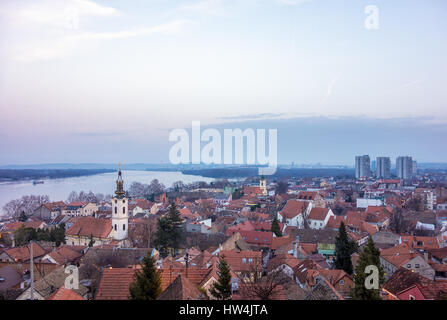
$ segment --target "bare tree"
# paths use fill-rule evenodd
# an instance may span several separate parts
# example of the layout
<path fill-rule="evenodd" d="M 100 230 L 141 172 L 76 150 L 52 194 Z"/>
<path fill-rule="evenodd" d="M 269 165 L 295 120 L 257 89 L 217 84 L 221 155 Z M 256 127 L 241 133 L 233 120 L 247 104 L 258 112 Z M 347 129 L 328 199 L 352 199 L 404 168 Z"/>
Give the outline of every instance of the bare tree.
<path fill-rule="evenodd" d="M 262 261 L 260 262 L 256 259 L 255 263 L 251 264 L 247 271 L 239 273 L 238 275 L 240 286 L 240 291 L 242 298 L 250 300 L 272 300 L 278 293 L 282 286 L 290 280 L 281 270 L 274 270 L 267 273 L 262 271 Z"/>
<path fill-rule="evenodd" d="M 390 220 L 390 227 L 395 233 L 400 234 L 406 232 L 408 228 L 408 223 L 404 218 L 404 216 L 401 208 L 395 208 L 395 211 Z"/>
<path fill-rule="evenodd" d="M 156 235 L 157 229 L 157 220 L 156 216 L 151 216 L 145 219 L 141 223 L 137 223 L 133 226 L 129 228 L 129 239 L 133 242 L 135 246 L 145 248 L 151 247 Z"/>
<path fill-rule="evenodd" d="M 30 215 L 34 210 L 38 208 L 43 204 L 50 202 L 49 195 L 28 195 L 26 196 L 22 196 L 22 198 L 9 201 L 3 208 L 4 212 L 9 216 L 14 217 L 18 217 L 24 211 L 26 215 Z"/>

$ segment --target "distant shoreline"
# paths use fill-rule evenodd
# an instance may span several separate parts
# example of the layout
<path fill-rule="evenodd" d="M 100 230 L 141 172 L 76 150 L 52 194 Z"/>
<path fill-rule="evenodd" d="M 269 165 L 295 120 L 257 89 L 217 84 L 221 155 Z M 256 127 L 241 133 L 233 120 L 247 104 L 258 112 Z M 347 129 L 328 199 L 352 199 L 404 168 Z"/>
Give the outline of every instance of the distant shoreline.
<path fill-rule="evenodd" d="M 29 182 L 27 181 L 43 180 L 54 179 L 69 178 L 87 176 L 106 173 L 114 172 L 116 170 L 106 169 L 0 169 L 0 183 Z"/>

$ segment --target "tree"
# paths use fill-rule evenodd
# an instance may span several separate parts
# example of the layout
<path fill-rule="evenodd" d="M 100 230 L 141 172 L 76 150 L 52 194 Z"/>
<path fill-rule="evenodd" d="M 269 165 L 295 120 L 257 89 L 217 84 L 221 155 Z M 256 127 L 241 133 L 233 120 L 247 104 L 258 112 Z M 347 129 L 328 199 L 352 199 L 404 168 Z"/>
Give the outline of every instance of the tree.
<path fill-rule="evenodd" d="M 391 217 L 390 223 L 390 227 L 395 233 L 399 234 L 403 233 L 407 231 L 408 225 L 407 221 L 404 218 L 404 216 L 401 208 L 396 207 L 394 213 Z"/>
<path fill-rule="evenodd" d="M 275 217 L 272 222 L 271 227 L 271 231 L 278 237 L 282 237 L 282 234 L 280 226 L 278 221 L 276 217 Z"/>
<path fill-rule="evenodd" d="M 89 247 L 93 247 L 93 246 L 95 242 L 94 238 L 93 240 L 93 236 L 91 233 L 89 244 L 88 245 Z"/>
<path fill-rule="evenodd" d="M 277 184 L 275 191 L 278 194 L 283 194 L 287 193 L 288 187 L 288 186 L 287 182 L 283 181 L 279 181 Z"/>
<path fill-rule="evenodd" d="M 384 282 L 385 282 L 383 269 L 380 263 L 380 251 L 376 248 L 374 243 L 371 237 L 369 237 L 368 242 L 364 249 L 360 254 L 357 266 L 355 270 L 354 281 L 354 285 L 351 289 L 351 295 L 353 299 L 358 300 L 381 300 L 380 289 Z M 366 278 L 371 274 L 365 272 L 369 271 L 367 269 L 368 266 L 375 266 L 378 271 L 378 288 L 374 288 L 368 289 L 365 284 L 366 281 L 371 280 Z"/>
<path fill-rule="evenodd" d="M 218 273 L 219 279 L 215 282 L 213 284 L 210 289 L 210 294 L 215 298 L 221 300 L 227 300 L 231 299 L 232 292 L 231 291 L 231 280 L 232 282 L 230 269 L 223 255 L 219 260 L 218 269 Z"/>
<path fill-rule="evenodd" d="M 409 199 L 407 201 L 405 205 L 406 209 L 419 212 L 424 210 L 424 200 L 421 195 L 417 194 L 415 195 L 414 195 Z"/>
<path fill-rule="evenodd" d="M 27 195 L 23 196 L 19 199 L 12 200 L 3 206 L 3 210 L 7 216 L 14 217 L 16 218 L 23 212 L 28 215 L 32 214 L 35 209 L 39 208 L 42 204 L 50 202 L 48 195 Z"/>
<path fill-rule="evenodd" d="M 239 290 L 243 299 L 252 300 L 269 300 L 275 297 L 278 294 L 279 288 L 291 280 L 283 271 L 282 269 L 271 270 L 271 271 L 263 275 L 262 258 L 259 262 L 255 257 L 255 261 L 249 264 L 248 271 L 243 272 L 238 275 L 240 287 Z"/>
<path fill-rule="evenodd" d="M 236 189 L 232 194 L 232 200 L 237 200 L 241 198 L 244 194 L 242 190 L 238 189 Z"/>
<path fill-rule="evenodd" d="M 129 298 L 133 300 L 156 300 L 158 296 L 162 293 L 161 280 L 161 276 L 155 265 L 155 259 L 148 254 L 142 261 L 141 265 L 141 269 L 137 270 L 134 275 L 134 280 L 131 284 L 129 288 Z"/>
<path fill-rule="evenodd" d="M 22 211 L 18 219 L 18 221 L 22 222 L 26 222 L 28 218 L 24 211 Z"/>
<path fill-rule="evenodd" d="M 159 218 L 158 222 L 158 226 L 155 243 L 163 257 L 167 256 L 170 249 L 174 250 L 174 253 L 178 249 L 183 236 L 182 224 L 183 222 L 179 212 L 176 207 L 175 203 L 171 203 L 168 213 L 164 217 Z"/>
<path fill-rule="evenodd" d="M 346 230 L 343 220 L 340 225 L 338 234 L 336 238 L 335 255 L 335 269 L 340 269 L 344 270 L 347 274 L 351 275 L 353 272 L 353 267 L 351 259 L 352 254 L 357 251 L 357 247 L 355 242 L 349 239 Z"/>
<path fill-rule="evenodd" d="M 17 246 L 21 246 L 26 245 L 32 240 L 37 240 L 37 233 L 33 228 L 29 228 L 22 225 L 19 229 L 14 232 L 14 238 L 16 247 Z"/>

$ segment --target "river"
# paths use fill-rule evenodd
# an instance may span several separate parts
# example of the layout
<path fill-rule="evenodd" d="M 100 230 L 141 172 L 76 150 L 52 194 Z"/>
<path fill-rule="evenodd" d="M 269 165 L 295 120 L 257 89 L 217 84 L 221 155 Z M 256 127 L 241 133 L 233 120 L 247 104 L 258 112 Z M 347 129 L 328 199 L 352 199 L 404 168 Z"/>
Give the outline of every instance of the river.
<path fill-rule="evenodd" d="M 5 204 L 11 200 L 20 198 L 25 195 L 48 195 L 51 201 L 65 201 L 72 190 L 80 193 L 80 191 L 108 194 L 112 194 L 116 188 L 116 183 L 117 173 L 113 172 L 87 176 L 57 179 L 46 179 L 43 184 L 33 185 L 33 181 L 21 181 L 10 183 L 0 183 L 0 215 L 3 211 L 2 209 Z M 171 187 L 174 182 L 181 181 L 186 184 L 193 182 L 200 181 L 210 182 L 215 179 L 192 175 L 186 175 L 180 172 L 150 171 L 135 171 L 127 170 L 122 172 L 124 183 L 124 189 L 128 188 L 132 182 L 138 182 L 148 184 L 154 179 L 157 179 L 167 187 Z"/>

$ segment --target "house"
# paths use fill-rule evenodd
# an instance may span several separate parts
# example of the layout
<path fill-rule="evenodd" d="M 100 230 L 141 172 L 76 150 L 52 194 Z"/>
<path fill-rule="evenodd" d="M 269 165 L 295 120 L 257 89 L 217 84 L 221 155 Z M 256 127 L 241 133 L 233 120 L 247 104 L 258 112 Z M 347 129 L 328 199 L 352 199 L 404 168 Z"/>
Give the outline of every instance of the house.
<path fill-rule="evenodd" d="M 194 285 L 185 275 L 180 274 L 176 278 L 162 293 L 156 300 L 205 300 L 206 298 L 205 294 L 198 289 L 197 285 Z"/>
<path fill-rule="evenodd" d="M 4 250 L 0 255 L 0 262 L 13 262 L 24 263 L 29 262 L 31 257 L 30 252 L 31 246 L 29 243 L 27 246 L 17 247 Z M 33 260 L 39 259 L 47 253 L 47 252 L 42 246 L 37 243 L 32 243 L 33 255 Z"/>
<path fill-rule="evenodd" d="M 62 210 L 66 205 L 64 202 L 60 201 L 59 202 L 55 202 L 47 203 L 41 205 L 33 211 L 32 216 L 41 219 L 46 220 L 50 220 L 54 219 L 58 216 L 61 215 Z"/>
<path fill-rule="evenodd" d="M 67 273 L 65 273 L 65 267 L 61 267 L 46 275 L 42 278 L 34 282 L 34 299 L 39 300 L 45 300 L 49 298 L 57 292 L 61 288 L 65 285 L 65 282 L 67 277 Z M 84 268 L 80 267 L 78 273 L 80 281 L 77 289 L 72 289 L 75 293 L 82 297 L 86 299 L 89 297 L 89 289 L 81 283 L 84 278 L 85 280 L 85 275 Z M 30 300 L 30 288 L 27 288 L 16 300 Z"/>
<path fill-rule="evenodd" d="M 270 248 L 270 247 L 272 243 L 273 236 L 273 232 L 255 231 L 237 231 L 241 234 L 242 238 L 248 245 L 256 247 L 266 247 Z"/>
<path fill-rule="evenodd" d="M 98 207 L 96 204 L 88 202 L 82 202 L 78 201 L 76 202 L 72 202 L 68 204 L 63 208 L 61 213 L 64 215 L 75 216 L 94 216 L 94 214 L 98 211 Z"/>
<path fill-rule="evenodd" d="M 438 249 L 440 248 L 440 244 L 437 237 L 421 236 L 412 236 L 402 235 L 400 241 L 402 243 L 404 243 L 411 248 L 421 251 L 425 251 L 429 249 Z"/>
<path fill-rule="evenodd" d="M 269 273 L 281 271 L 282 272 L 287 276 L 292 279 L 293 279 L 294 273 L 293 268 L 297 266 L 301 261 L 292 255 L 285 253 L 283 254 L 279 254 L 275 256 L 268 261 L 267 268 L 267 272 Z"/>
<path fill-rule="evenodd" d="M 388 278 L 397 270 L 402 267 L 417 273 L 429 279 L 434 279 L 435 275 L 435 271 L 430 265 L 427 260 L 428 260 L 427 254 L 424 255 L 424 257 L 420 254 L 416 252 L 405 244 L 399 244 L 399 245 L 380 251 L 380 260 L 381 264 L 384 269 L 385 273 L 385 277 Z"/>
<path fill-rule="evenodd" d="M 95 300 L 129 300 L 129 286 L 134 280 L 134 275 L 138 268 L 110 268 L 103 270 L 101 276 L 95 298 Z M 179 275 L 181 275 L 188 279 L 194 286 L 200 285 L 210 271 L 210 269 L 192 268 L 162 268 L 157 270 L 159 271 L 161 276 L 161 286 L 163 291 L 165 291 L 173 281 L 177 279 Z"/>
<path fill-rule="evenodd" d="M 93 217 L 79 217 L 76 221 L 66 232 L 66 243 L 70 245 L 81 245 L 88 246 L 91 240 L 94 240 L 93 246 L 97 246 L 108 243 L 112 242 L 113 238 L 112 221 L 109 219 L 97 219 Z"/>
<path fill-rule="evenodd" d="M 78 263 L 82 256 L 86 247 L 82 246 L 78 247 L 64 245 L 57 248 L 51 252 L 42 257 L 41 262 L 46 263 L 51 263 L 59 265 L 63 265 L 74 264 Z"/>
<path fill-rule="evenodd" d="M 225 260 L 228 264 L 232 272 L 234 272 L 238 277 L 252 279 L 257 272 L 260 277 L 262 270 L 262 253 L 258 251 L 245 250 L 237 252 L 235 251 L 227 251 L 223 250 L 218 253 L 221 258 L 223 256 Z"/>
<path fill-rule="evenodd" d="M 302 229 L 304 228 L 304 217 L 307 216 L 312 208 L 312 202 L 302 201 L 293 199 L 289 199 L 283 209 L 279 213 L 278 211 L 277 217 L 278 221 L 283 223 L 288 226 L 293 226 Z"/>
<path fill-rule="evenodd" d="M 383 286 L 382 289 L 385 293 L 386 298 L 389 300 L 445 300 L 447 297 L 447 281 L 433 281 L 417 273 L 401 267 L 389 278 Z"/>
<path fill-rule="evenodd" d="M 67 289 L 64 284 L 64 286 L 60 287 L 57 291 L 47 298 L 46 300 L 60 300 L 64 301 L 71 300 L 86 300 L 86 299 L 74 291 L 70 289 Z"/>
<path fill-rule="evenodd" d="M 311 209 L 307 217 L 309 227 L 312 229 L 324 229 L 326 226 L 330 218 L 335 216 L 330 208 L 318 208 L 316 207 Z"/>
<path fill-rule="evenodd" d="M 299 191 L 297 195 L 296 194 L 296 199 L 303 201 L 307 201 L 312 202 L 314 207 L 319 207 L 323 208 L 326 206 L 326 202 L 319 192 L 315 191 Z"/>

